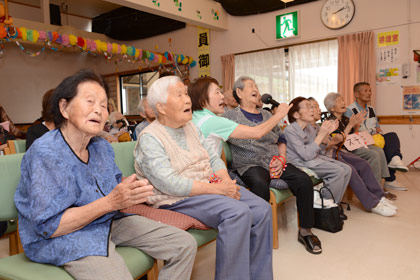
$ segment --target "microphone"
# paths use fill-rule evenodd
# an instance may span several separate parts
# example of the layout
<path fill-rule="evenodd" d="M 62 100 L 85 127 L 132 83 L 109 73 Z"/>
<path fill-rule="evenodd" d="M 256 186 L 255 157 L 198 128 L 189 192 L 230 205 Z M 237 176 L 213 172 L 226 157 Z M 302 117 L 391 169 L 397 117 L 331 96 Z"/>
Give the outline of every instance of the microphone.
<path fill-rule="evenodd" d="M 264 104 L 271 104 L 275 106 L 279 106 L 280 104 L 276 101 L 274 100 L 270 94 L 266 93 L 262 95 L 261 99 Z"/>

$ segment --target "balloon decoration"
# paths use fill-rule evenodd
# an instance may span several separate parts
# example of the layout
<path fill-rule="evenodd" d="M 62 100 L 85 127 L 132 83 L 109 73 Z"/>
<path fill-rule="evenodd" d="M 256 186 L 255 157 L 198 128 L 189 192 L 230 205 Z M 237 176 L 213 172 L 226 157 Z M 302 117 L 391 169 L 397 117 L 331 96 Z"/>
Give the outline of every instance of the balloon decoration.
<path fill-rule="evenodd" d="M 105 59 L 109 60 L 114 58 L 116 62 L 126 61 L 132 63 L 143 61 L 147 64 L 151 62 L 159 64 L 165 63 L 182 64 L 192 67 L 196 66 L 196 61 L 191 57 L 167 52 L 163 53 L 152 51 L 143 50 L 132 46 L 120 45 L 115 43 L 105 42 L 98 40 L 94 40 L 81 37 L 70 34 L 63 34 L 56 32 L 28 29 L 24 27 L 16 27 L 0 26 L 0 59 L 3 54 L 3 41 L 8 42 L 15 42 L 20 49 L 25 53 L 33 57 L 41 54 L 47 48 L 56 51 L 60 51 L 66 48 L 73 48 L 78 49 L 82 52 L 86 52 L 95 56 L 103 55 Z M 21 42 L 28 42 L 42 44 L 41 50 L 36 52 L 32 52 L 24 48 Z M 158 44 L 154 48 L 158 50 Z"/>

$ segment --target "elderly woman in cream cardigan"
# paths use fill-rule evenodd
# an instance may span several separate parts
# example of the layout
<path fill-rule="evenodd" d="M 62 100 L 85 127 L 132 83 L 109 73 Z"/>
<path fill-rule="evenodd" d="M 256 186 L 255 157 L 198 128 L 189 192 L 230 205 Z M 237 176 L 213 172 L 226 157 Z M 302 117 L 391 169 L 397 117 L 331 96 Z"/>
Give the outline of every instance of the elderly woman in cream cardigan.
<path fill-rule="evenodd" d="M 155 112 L 157 119 L 144 129 L 140 135 L 134 152 L 135 156 L 135 166 L 138 177 L 146 177 L 154 187 L 154 194 L 150 197 L 148 202 L 153 207 L 172 210 L 194 217 L 209 226 L 218 229 L 215 279 L 273 279 L 272 264 L 272 218 L 269 204 L 245 189 L 237 185 L 235 181 L 230 178 L 223 162 L 206 144 L 202 135 L 191 121 L 192 117 L 191 101 L 186 88 L 179 77 L 173 76 L 167 76 L 159 79 L 153 83 L 148 92 L 148 102 Z"/>

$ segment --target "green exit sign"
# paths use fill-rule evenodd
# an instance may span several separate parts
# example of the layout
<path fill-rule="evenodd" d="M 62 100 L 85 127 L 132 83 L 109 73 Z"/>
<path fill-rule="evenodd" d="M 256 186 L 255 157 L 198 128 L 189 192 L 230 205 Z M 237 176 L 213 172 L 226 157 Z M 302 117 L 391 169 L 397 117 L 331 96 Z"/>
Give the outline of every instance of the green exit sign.
<path fill-rule="evenodd" d="M 289 38 L 298 37 L 299 33 L 298 18 L 298 11 L 294 11 L 294 12 L 287 13 L 279 15 L 276 16 L 276 39 L 284 39 Z"/>

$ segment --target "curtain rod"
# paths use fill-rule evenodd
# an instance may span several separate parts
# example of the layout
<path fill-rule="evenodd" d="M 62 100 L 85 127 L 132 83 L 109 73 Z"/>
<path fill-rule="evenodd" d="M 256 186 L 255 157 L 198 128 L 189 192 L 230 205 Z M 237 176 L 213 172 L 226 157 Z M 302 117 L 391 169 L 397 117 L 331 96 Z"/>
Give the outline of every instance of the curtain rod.
<path fill-rule="evenodd" d="M 304 44 L 322 42 L 336 39 L 339 37 L 329 37 L 331 38 L 317 39 L 319 40 L 308 41 L 292 44 L 280 46 L 273 47 L 262 49 L 248 51 L 244 52 L 234 53 L 234 55 L 239 55 L 252 53 L 257 52 L 272 50 L 274 49 L 287 48 L 294 46 L 302 45 Z"/>

